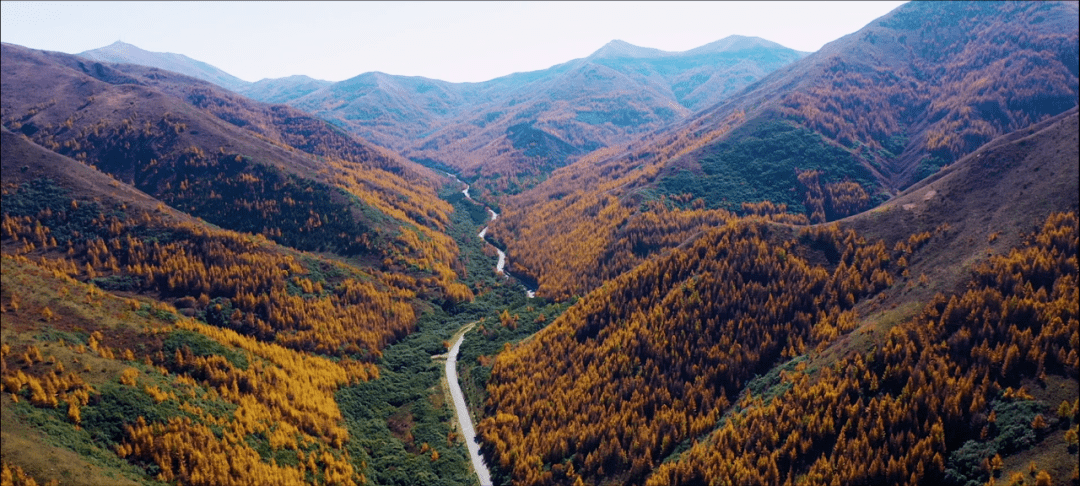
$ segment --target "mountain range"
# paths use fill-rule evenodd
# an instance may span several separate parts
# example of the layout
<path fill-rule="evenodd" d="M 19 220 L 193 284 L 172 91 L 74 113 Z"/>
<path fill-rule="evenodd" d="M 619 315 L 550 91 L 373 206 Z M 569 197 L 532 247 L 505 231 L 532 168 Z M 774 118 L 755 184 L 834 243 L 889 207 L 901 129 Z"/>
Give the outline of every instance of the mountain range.
<path fill-rule="evenodd" d="M 1080 139 L 1080 9 L 1075 2 L 911 2 L 810 54 L 760 39 L 734 36 L 685 52 L 666 52 L 614 40 L 591 55 L 542 70 L 466 84 L 372 72 L 334 83 L 298 76 L 249 83 L 179 54 L 152 53 L 121 43 L 75 55 L 0 45 L 2 166 L 0 406 L 3 484 L 200 484 L 476 485 L 464 440 L 478 440 L 495 485 L 887 484 L 1078 484 L 1080 277 Z M 477 436 L 463 438 L 443 376 L 445 354 L 460 337 L 457 370 Z M 508 274 L 494 270 L 504 251 Z"/>
<path fill-rule="evenodd" d="M 762 76 L 807 54 L 758 38 L 733 36 L 684 52 L 664 52 L 614 40 L 586 58 L 574 60 L 540 71 L 514 74 L 479 83 L 451 83 L 424 78 L 367 73 L 335 84 L 297 76 L 241 85 L 218 74 L 217 70 L 172 69 L 217 84 L 259 101 L 288 104 L 318 116 L 368 140 L 434 166 L 447 168 L 479 182 L 476 193 L 485 195 L 489 184 L 501 192 L 529 187 L 555 169 L 598 147 L 625 144 L 639 135 L 684 118 L 692 112 L 716 104 Z M 123 52 L 136 53 L 124 58 L 114 56 L 107 59 L 164 68 L 177 65 L 177 55 L 156 55 L 124 44 Z M 116 45 L 79 54 L 83 57 L 104 60 L 104 52 L 118 52 Z"/>

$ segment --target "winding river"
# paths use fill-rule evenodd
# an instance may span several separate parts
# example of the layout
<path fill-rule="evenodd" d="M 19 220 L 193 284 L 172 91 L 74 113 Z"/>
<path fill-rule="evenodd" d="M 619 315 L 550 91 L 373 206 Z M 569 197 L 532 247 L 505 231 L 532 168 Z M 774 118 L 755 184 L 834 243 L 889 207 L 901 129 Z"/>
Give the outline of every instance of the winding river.
<path fill-rule="evenodd" d="M 496 268 L 496 273 L 507 276 L 504 270 L 506 262 L 506 257 L 505 252 L 495 246 L 488 243 L 493 248 L 497 251 L 498 257 Z M 491 216 L 490 221 L 495 221 L 499 215 L 490 208 L 486 208 Z M 484 240 L 489 227 L 485 226 L 481 232 L 479 232 L 478 237 Z M 534 296 L 534 292 L 526 288 L 526 292 L 530 298 Z"/>
<path fill-rule="evenodd" d="M 504 275 L 507 279 L 511 276 L 505 272 L 505 267 L 507 259 L 505 252 L 489 242 L 487 242 L 485 238 L 490 226 L 486 226 L 478 233 L 478 237 L 483 240 L 496 250 L 498 257 L 496 268 L 497 274 Z M 483 204 L 470 197 L 469 192 L 470 186 L 455 175 L 451 173 L 447 172 L 448 175 L 466 187 L 461 191 L 465 198 L 477 204 Z M 492 208 L 483 205 L 490 215 L 489 222 L 494 222 L 499 216 Z M 535 298 L 535 291 L 529 288 L 523 283 L 527 297 L 531 298 Z"/>

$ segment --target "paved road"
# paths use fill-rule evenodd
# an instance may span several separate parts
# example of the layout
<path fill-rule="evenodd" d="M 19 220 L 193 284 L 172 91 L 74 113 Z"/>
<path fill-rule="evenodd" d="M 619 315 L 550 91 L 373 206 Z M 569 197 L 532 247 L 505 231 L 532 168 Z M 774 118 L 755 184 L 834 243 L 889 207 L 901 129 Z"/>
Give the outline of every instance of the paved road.
<path fill-rule="evenodd" d="M 490 474 L 483 457 L 480 453 L 475 431 L 462 391 L 460 387 L 456 370 L 457 357 L 466 333 L 462 333 L 455 342 L 449 352 L 445 367 L 445 372 L 450 389 L 461 432 L 465 440 L 472 465 L 479 479 L 481 486 L 493 486 Z"/>

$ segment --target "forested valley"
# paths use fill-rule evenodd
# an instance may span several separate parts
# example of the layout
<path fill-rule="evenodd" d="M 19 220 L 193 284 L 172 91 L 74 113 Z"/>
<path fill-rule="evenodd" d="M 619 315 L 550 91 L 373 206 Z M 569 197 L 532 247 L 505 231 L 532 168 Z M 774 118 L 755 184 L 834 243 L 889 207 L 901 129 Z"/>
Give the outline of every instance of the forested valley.
<path fill-rule="evenodd" d="M 3 412 L 1 485 L 485 485 L 465 441 L 476 440 L 494 486 L 901 484 L 911 485 L 1080 484 L 1077 462 L 1080 415 L 1080 138 L 1080 58 L 1076 3 L 913 2 L 814 53 L 799 53 L 762 39 L 734 36 L 686 53 L 665 53 L 615 41 L 585 59 L 480 83 L 455 83 L 375 73 L 299 91 L 226 87 L 165 69 L 2 44 L 0 230 L 0 408 Z M 466 436 L 454 401 L 458 384 L 477 436 Z M 459 383 L 449 383 L 445 368 L 454 347 Z"/>

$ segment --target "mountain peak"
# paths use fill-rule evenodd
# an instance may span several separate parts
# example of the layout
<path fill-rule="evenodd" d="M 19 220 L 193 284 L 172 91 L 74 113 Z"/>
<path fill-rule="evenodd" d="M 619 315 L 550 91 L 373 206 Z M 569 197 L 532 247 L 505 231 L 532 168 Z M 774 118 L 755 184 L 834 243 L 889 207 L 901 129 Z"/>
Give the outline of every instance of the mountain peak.
<path fill-rule="evenodd" d="M 204 80 L 234 91 L 242 88 L 250 84 L 213 66 L 180 54 L 148 51 L 134 45 L 118 40 L 112 44 L 99 48 L 80 52 L 77 56 L 99 62 L 105 62 L 135 64 L 171 71 Z"/>
<path fill-rule="evenodd" d="M 154 54 L 134 45 L 118 40 L 113 43 L 100 48 L 86 51 L 78 54 L 79 56 L 83 57 L 112 62 L 117 62 L 110 59 L 105 59 L 105 57 L 120 58 L 120 59 L 135 58 Z M 139 64 L 135 61 L 120 61 L 125 62 Z"/>
<path fill-rule="evenodd" d="M 755 48 L 778 49 L 786 49 L 786 47 L 774 42 L 758 37 L 752 36 L 732 35 L 727 37 L 693 49 L 685 52 L 688 54 L 699 54 L 740 51 Z"/>
<path fill-rule="evenodd" d="M 669 54 L 658 49 L 637 46 L 621 40 L 612 40 L 588 57 L 591 59 L 630 58 L 650 58 L 659 57 Z"/>

